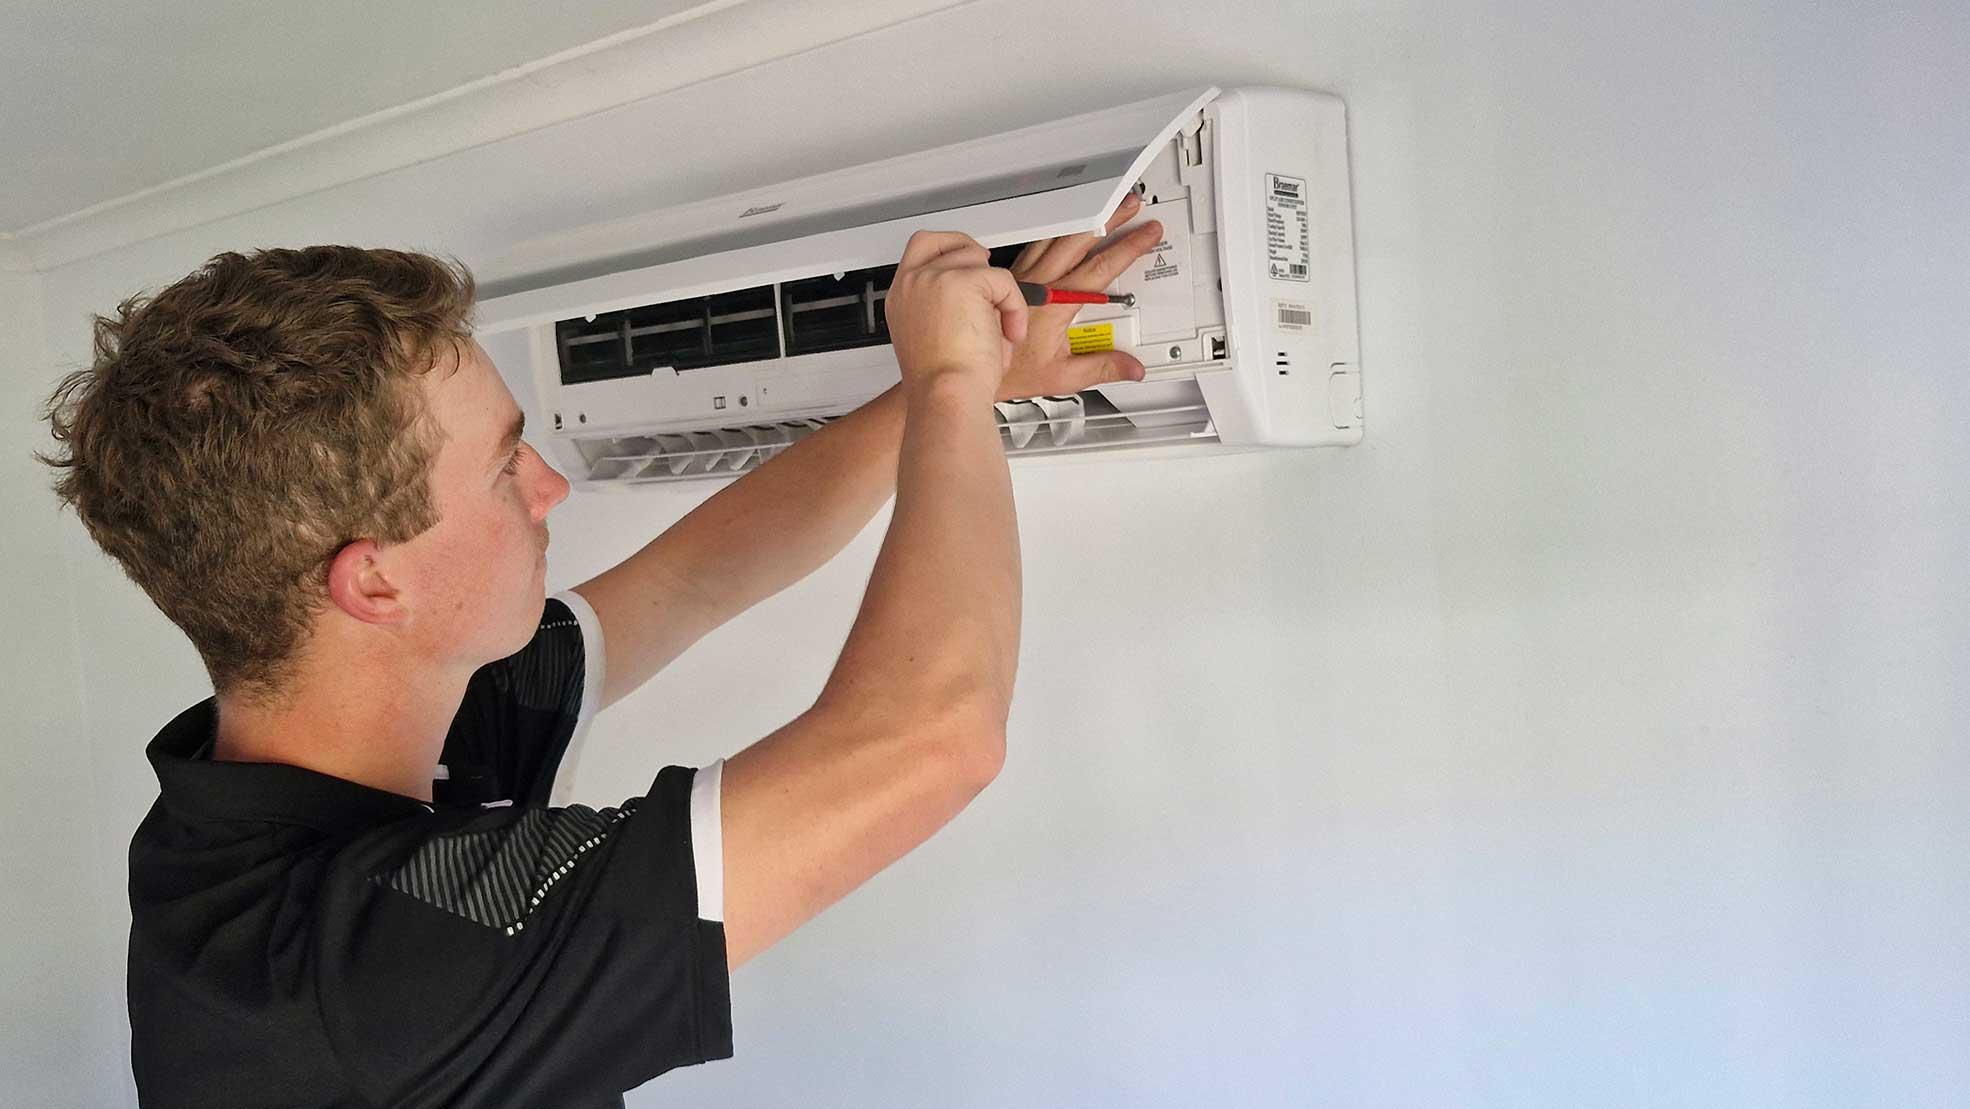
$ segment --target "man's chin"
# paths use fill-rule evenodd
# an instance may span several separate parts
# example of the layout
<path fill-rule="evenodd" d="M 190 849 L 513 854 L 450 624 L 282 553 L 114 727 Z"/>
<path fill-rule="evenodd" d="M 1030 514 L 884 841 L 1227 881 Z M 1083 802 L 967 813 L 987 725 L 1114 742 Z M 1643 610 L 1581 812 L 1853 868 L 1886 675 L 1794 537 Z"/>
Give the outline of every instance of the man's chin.
<path fill-rule="evenodd" d="M 523 620 L 517 619 L 511 636 L 508 641 L 512 646 L 508 654 L 516 653 L 530 642 L 538 631 L 540 623 L 544 616 L 546 598 L 543 584 L 537 581 L 529 591 L 532 603 L 524 607 L 528 615 Z"/>

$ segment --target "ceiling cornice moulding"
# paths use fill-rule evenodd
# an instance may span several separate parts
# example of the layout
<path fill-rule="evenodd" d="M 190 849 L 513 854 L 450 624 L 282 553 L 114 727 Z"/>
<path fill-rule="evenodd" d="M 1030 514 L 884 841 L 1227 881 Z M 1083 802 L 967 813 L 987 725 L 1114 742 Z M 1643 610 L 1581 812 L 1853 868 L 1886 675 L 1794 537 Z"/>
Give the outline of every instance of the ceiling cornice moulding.
<path fill-rule="evenodd" d="M 711 0 L 661 20 L 509 69 L 429 97 L 362 116 L 144 190 L 0 236 L 0 268 L 53 269 L 140 242 L 628 104 L 908 21 L 970 0 L 861 0 L 855 3 L 817 4 L 790 0 Z"/>

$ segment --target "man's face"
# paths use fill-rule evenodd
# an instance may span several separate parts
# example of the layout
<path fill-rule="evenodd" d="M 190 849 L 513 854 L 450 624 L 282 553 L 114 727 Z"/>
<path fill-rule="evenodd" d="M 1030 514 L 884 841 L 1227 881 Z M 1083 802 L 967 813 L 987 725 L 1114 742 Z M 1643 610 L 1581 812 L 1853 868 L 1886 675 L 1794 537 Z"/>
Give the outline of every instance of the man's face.
<path fill-rule="evenodd" d="M 433 420 L 447 433 L 430 478 L 441 522 L 393 552 L 408 563 L 415 634 L 434 656 L 476 665 L 512 654 L 530 641 L 543 605 L 548 512 L 569 494 L 569 482 L 516 435 L 521 411 L 483 348 L 474 340 L 462 348 L 457 372 L 448 374 L 444 363 L 420 379 Z"/>

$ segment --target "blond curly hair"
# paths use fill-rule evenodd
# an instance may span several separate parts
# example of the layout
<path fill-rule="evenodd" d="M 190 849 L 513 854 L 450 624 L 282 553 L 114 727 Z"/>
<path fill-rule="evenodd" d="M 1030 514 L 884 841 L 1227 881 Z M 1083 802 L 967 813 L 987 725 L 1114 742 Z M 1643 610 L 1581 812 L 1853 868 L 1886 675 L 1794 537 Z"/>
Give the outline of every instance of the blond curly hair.
<path fill-rule="evenodd" d="M 34 457 L 59 471 L 54 491 L 82 520 L 93 539 L 193 642 L 219 695 L 277 703 L 327 597 L 325 573 L 336 551 L 360 537 L 386 544 L 406 542 L 438 522 L 429 476 L 442 441 L 415 380 L 470 342 L 475 286 L 471 272 L 458 260 L 393 250 L 328 245 L 222 254 L 154 296 L 123 300 L 114 317 L 94 316 L 93 365 L 63 377 L 42 413 L 65 452 Z"/>

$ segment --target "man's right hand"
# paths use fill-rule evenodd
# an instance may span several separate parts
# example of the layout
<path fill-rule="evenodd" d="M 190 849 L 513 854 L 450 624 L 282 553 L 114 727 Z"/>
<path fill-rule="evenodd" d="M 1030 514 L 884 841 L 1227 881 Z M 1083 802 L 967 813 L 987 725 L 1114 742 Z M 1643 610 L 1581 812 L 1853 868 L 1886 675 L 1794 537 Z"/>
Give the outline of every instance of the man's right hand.
<path fill-rule="evenodd" d="M 1009 365 L 1015 344 L 1025 339 L 1028 309 L 1009 270 L 989 267 L 987 250 L 963 233 L 919 231 L 909 239 L 887 295 L 884 310 L 906 393 L 917 394 L 936 381 L 953 377 L 977 385 L 988 400 L 995 393 Z"/>

